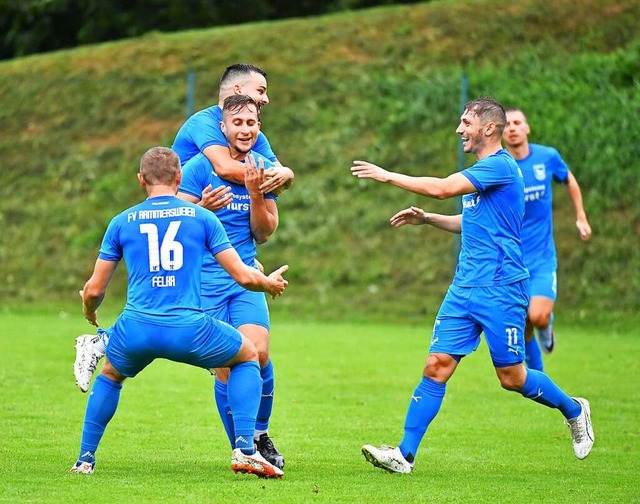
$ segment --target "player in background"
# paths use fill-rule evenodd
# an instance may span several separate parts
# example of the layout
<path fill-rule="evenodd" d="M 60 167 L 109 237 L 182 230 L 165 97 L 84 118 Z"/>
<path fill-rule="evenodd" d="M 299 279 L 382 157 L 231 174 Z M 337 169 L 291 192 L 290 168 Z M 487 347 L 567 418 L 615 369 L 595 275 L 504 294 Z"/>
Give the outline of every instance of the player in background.
<path fill-rule="evenodd" d="M 227 67 L 221 76 L 219 84 L 219 100 L 217 104 L 197 112 L 187 119 L 176 134 L 172 148 L 179 156 L 183 165 L 201 151 L 216 168 L 216 172 L 219 177 L 237 184 L 244 184 L 245 165 L 230 156 L 227 142 L 224 134 L 220 128 L 224 100 L 229 96 L 242 94 L 252 97 L 260 108 L 268 104 L 266 72 L 255 65 L 239 63 Z M 261 186 L 262 193 L 279 192 L 289 187 L 294 179 L 294 174 L 292 170 L 281 165 L 273 151 L 267 137 L 260 132 L 253 149 L 274 164 L 274 168 L 265 174 L 265 180 Z"/>
<path fill-rule="evenodd" d="M 508 108 L 506 112 L 507 121 L 503 135 L 503 140 L 508 151 L 515 159 L 523 174 L 525 186 L 525 214 L 521 236 L 523 247 L 525 264 L 530 273 L 530 299 L 525 336 L 526 363 L 529 368 L 543 370 L 542 355 L 533 331 L 535 327 L 542 348 L 547 353 L 552 352 L 555 344 L 555 338 L 553 328 L 553 309 L 557 294 L 557 259 L 553 233 L 552 181 L 564 184 L 575 209 L 576 225 L 583 241 L 588 241 L 591 235 L 591 229 L 583 205 L 580 187 L 577 181 L 556 149 L 528 142 L 530 128 L 525 114 L 519 108 Z"/>
<path fill-rule="evenodd" d="M 94 472 L 96 451 L 107 425 L 115 413 L 123 383 L 127 377 L 134 377 L 157 357 L 208 369 L 225 365 L 230 366 L 229 395 L 234 417 L 236 436 L 231 465 L 234 472 L 246 472 L 269 478 L 280 477 L 284 474 L 255 451 L 253 435 L 260 399 L 261 379 L 255 346 L 231 326 L 211 318 L 200 307 L 200 280 L 203 257 L 210 255 L 237 281 L 247 288 L 267 292 L 274 297 L 281 295 L 288 284 L 281 275 L 289 267 L 283 266 L 268 276 L 244 264 L 230 243 L 220 222 L 211 212 L 175 197 L 181 178 L 180 160 L 172 150 L 156 146 L 142 155 L 138 180 L 149 196 L 146 200 L 114 217 L 107 228 L 93 273 L 81 292 L 84 316 L 94 326 L 98 327 L 97 310 L 104 298 L 108 284 L 120 260 L 124 258 L 128 273 L 127 304 L 114 325 L 105 330 L 108 337 L 105 361 L 88 397 L 79 458 L 70 471 L 85 474 Z"/>
<path fill-rule="evenodd" d="M 353 175 L 395 185 L 401 188 L 424 196 L 441 199 L 462 195 L 463 210 L 461 215 L 444 215 L 428 213 L 415 206 L 399 212 L 390 219 L 391 225 L 397 228 L 406 224 L 428 224 L 447 231 L 461 234 L 461 250 L 454 278 L 436 317 L 429 352 L 421 381 L 412 395 L 404 423 L 404 435 L 398 447 L 364 445 L 361 450 L 367 461 L 390 472 L 408 473 L 412 471 L 418 447 L 429 425 L 439 411 L 445 392 L 447 382 L 464 356 L 476 350 L 483 332 L 501 386 L 543 405 L 560 410 L 570 427 L 574 453 L 580 460 L 588 456 L 593 444 L 593 434 L 588 400 L 570 398 L 545 373 L 524 367 L 524 345 L 523 338 L 528 300 L 528 271 L 524 265 L 520 232 L 524 215 L 524 183 L 519 168 L 511 156 L 500 144 L 507 116 L 501 105 L 492 98 L 480 98 L 467 104 L 456 131 L 462 138 L 464 152 L 475 154 L 477 162 L 469 168 L 444 178 L 428 177 L 414 177 L 387 171 L 366 161 L 355 161 L 351 169 Z"/>
<path fill-rule="evenodd" d="M 256 263 L 256 245 L 267 241 L 278 227 L 278 212 L 275 195 L 261 193 L 260 186 L 265 178 L 265 173 L 271 170 L 272 163 L 252 150 L 260 131 L 259 109 L 253 99 L 246 95 L 233 94 L 224 99 L 222 120 L 220 126 L 228 144 L 226 148 L 232 159 L 243 164 L 245 172 L 243 185 L 227 182 L 218 176 L 217 169 L 202 152 L 197 154 L 183 166 L 183 174 L 178 196 L 188 201 L 204 205 L 205 187 L 225 187 L 228 204 L 221 208 L 214 200 L 212 208 L 227 232 L 231 243 L 246 265 L 254 267 Z M 269 422 L 273 407 L 275 383 L 273 366 L 269 353 L 269 338 L 270 322 L 268 308 L 264 293 L 250 291 L 235 283 L 232 277 L 212 259 L 208 257 L 203 264 L 201 296 L 203 309 L 212 317 L 229 323 L 256 345 L 263 380 L 261 401 L 254 438 L 259 451 L 263 457 L 282 470 L 284 466 L 284 459 L 274 445 L 268 433 Z M 214 392 L 220 416 L 232 446 L 235 438 L 233 420 L 227 392 L 228 369 L 216 369 Z"/>

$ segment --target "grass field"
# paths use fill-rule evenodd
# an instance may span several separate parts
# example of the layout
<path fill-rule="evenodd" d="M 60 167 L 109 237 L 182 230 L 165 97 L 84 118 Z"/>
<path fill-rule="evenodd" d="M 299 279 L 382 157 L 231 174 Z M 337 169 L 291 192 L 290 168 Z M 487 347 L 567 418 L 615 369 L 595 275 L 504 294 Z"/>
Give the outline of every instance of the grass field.
<path fill-rule="evenodd" d="M 72 377 L 73 337 L 89 329 L 78 311 L 40 314 L 7 312 L 0 315 L 0 502 L 261 502 L 434 502 L 569 503 L 640 502 L 640 374 L 638 368 L 640 340 L 635 329 L 612 331 L 557 325 L 559 340 L 556 352 L 545 361 L 550 375 L 571 394 L 586 396 L 591 402 L 597 444 L 584 462 L 573 457 L 569 434 L 560 414 L 500 389 L 484 346 L 464 361 L 449 384 L 442 410 L 424 439 L 414 473 L 408 476 L 381 472 L 366 463 L 360 453 L 362 443 L 397 443 L 401 435 L 405 409 L 420 375 L 431 320 L 420 326 L 284 322 L 274 321 L 272 352 L 276 368 L 277 396 L 271 433 L 288 462 L 283 480 L 267 482 L 248 475 L 236 475 L 229 469 L 230 451 L 212 400 L 212 379 L 205 371 L 159 360 L 125 386 L 118 410 L 103 439 L 94 476 L 71 475 L 68 471 L 77 454 L 86 397 L 77 390 Z"/>

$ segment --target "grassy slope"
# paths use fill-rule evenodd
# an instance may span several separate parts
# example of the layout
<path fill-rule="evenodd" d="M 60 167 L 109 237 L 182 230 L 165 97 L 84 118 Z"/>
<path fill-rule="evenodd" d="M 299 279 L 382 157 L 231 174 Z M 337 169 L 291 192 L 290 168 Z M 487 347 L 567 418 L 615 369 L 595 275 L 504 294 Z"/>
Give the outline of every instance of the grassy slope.
<path fill-rule="evenodd" d="M 226 502 L 245 501 L 266 503 L 405 502 L 477 503 L 498 501 L 505 503 L 631 503 L 640 501 L 638 468 L 640 448 L 637 425 L 640 411 L 638 356 L 640 340 L 631 336 L 631 323 L 618 332 L 609 330 L 582 330 L 559 323 L 562 338 L 554 355 L 544 361 L 550 374 L 571 393 L 590 398 L 597 444 L 584 462 L 573 458 L 569 434 L 558 413 L 500 389 L 484 346 L 464 360 L 448 385 L 445 400 L 420 449 L 415 472 L 407 477 L 385 473 L 368 466 L 358 451 L 362 443 L 397 443 L 401 435 L 405 409 L 421 372 L 428 328 L 402 325 L 274 323 L 273 356 L 278 372 L 276 402 L 270 430 L 288 461 L 284 480 L 264 482 L 252 477 L 234 476 L 228 467 L 230 452 L 212 400 L 212 378 L 204 371 L 161 360 L 124 385 L 118 411 L 102 439 L 96 473 L 88 478 L 67 473 L 77 453 L 86 396 L 75 388 L 72 377 L 73 337 L 88 327 L 78 311 L 72 315 L 51 311 L 42 313 L 0 315 L 0 355 L 7 356 L 0 370 L 0 459 L 0 503 Z"/>
<path fill-rule="evenodd" d="M 0 64 L 0 118 L 3 128 L 0 147 L 6 181 L 1 189 L 0 298 L 11 299 L 71 298 L 88 275 L 103 230 L 112 214 L 142 198 L 133 176 L 141 153 L 150 146 L 170 143 L 184 116 L 186 69 L 197 70 L 197 108 L 213 103 L 218 75 L 227 64 L 248 60 L 268 69 L 272 104 L 264 111 L 263 126 L 280 158 L 295 169 L 299 177 L 294 189 L 280 199 L 281 226 L 273 241 L 261 248 L 261 256 L 269 266 L 290 262 L 292 287 L 278 305 L 293 315 L 366 316 L 387 305 L 395 316 L 410 318 L 433 314 L 451 276 L 454 244 L 452 237 L 429 229 L 390 230 L 385 220 L 399 208 L 416 203 L 441 212 L 455 212 L 455 202 L 428 202 L 400 191 L 352 179 L 347 173 L 352 159 L 364 158 L 413 173 L 448 174 L 456 165 L 456 138 L 453 132 L 458 116 L 460 75 L 465 68 L 470 80 L 470 95 L 491 94 L 506 102 L 518 102 L 529 111 L 540 141 L 556 145 L 583 180 L 596 236 L 588 248 L 580 246 L 571 226 L 570 206 L 560 199 L 558 221 L 562 304 L 591 317 L 602 306 L 631 311 L 640 290 L 638 272 L 630 275 L 626 265 L 640 260 L 633 246 L 640 232 L 637 142 L 622 141 L 609 153 L 606 142 L 621 129 L 610 125 L 638 116 L 637 57 L 627 56 L 638 49 L 635 21 L 640 17 L 640 8 L 635 1 L 485 1 L 435 2 L 418 6 L 383 8 L 318 18 L 162 35 L 17 60 Z M 615 176 L 600 176 L 612 164 L 618 168 Z"/>

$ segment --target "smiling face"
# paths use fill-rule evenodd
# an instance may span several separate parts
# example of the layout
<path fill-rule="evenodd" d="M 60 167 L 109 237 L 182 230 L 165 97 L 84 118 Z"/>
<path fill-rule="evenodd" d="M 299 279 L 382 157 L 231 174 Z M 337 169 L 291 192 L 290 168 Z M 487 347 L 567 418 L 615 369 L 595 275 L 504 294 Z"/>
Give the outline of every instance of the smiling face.
<path fill-rule="evenodd" d="M 236 94 L 243 94 L 251 97 L 258 105 L 260 107 L 264 106 L 269 103 L 269 99 L 267 95 L 267 82 L 265 77 L 257 72 L 252 72 L 244 82 L 236 87 Z"/>
<path fill-rule="evenodd" d="M 510 110 L 506 112 L 506 125 L 503 134 L 503 139 L 508 149 L 517 148 L 527 143 L 528 136 L 530 133 L 530 128 L 528 124 L 527 119 L 523 112 L 519 110 Z"/>
<path fill-rule="evenodd" d="M 223 110 L 223 119 L 220 124 L 222 130 L 229 144 L 231 154 L 234 159 L 243 159 L 250 152 L 256 141 L 260 130 L 260 124 L 256 105 L 252 103 L 246 103 L 237 107 Z"/>
<path fill-rule="evenodd" d="M 460 118 L 460 123 L 455 132 L 460 135 L 463 142 L 463 149 L 465 153 L 471 153 L 476 154 L 484 147 L 485 135 L 485 125 L 483 125 L 480 117 L 473 112 L 467 109 Z"/>

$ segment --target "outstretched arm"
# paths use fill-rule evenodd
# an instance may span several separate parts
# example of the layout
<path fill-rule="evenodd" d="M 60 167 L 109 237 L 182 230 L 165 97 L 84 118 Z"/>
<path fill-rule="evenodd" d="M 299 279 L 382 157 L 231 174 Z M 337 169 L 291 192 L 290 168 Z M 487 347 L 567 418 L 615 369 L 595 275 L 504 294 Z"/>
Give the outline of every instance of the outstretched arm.
<path fill-rule="evenodd" d="M 282 266 L 267 276 L 266 276 L 258 269 L 245 265 L 234 248 L 229 248 L 215 255 L 216 260 L 238 284 L 249 290 L 256 291 L 263 291 L 270 295 L 274 299 L 283 293 L 289 283 L 281 275 L 288 270 L 288 265 Z"/>
<path fill-rule="evenodd" d="M 388 171 L 378 166 L 368 162 L 356 160 L 351 168 L 351 173 L 359 178 L 369 178 L 381 182 L 391 184 L 414 193 L 438 199 L 443 199 L 458 195 L 473 193 L 477 191 L 474 185 L 463 175 L 459 173 L 455 173 L 445 178 L 429 177 L 416 177 Z"/>
<path fill-rule="evenodd" d="M 94 326 L 99 327 L 97 319 L 97 310 L 104 299 L 107 287 L 116 269 L 118 262 L 97 259 L 94 268 L 94 272 L 83 288 L 80 292 L 83 302 L 83 313 L 88 322 Z"/>
<path fill-rule="evenodd" d="M 574 175 L 570 171 L 569 173 L 566 184 L 567 192 L 573 203 L 576 215 L 576 227 L 578 228 L 582 241 L 589 241 L 591 234 L 591 229 L 584 209 L 580 187 Z"/>
<path fill-rule="evenodd" d="M 278 225 L 278 216 L 277 205 L 273 199 L 266 199 L 260 190 L 260 186 L 264 182 L 265 176 L 264 163 L 262 158 L 259 159 L 257 167 L 253 155 L 249 155 L 245 161 L 246 168 L 244 182 L 249 192 L 250 198 L 250 226 L 253 237 L 258 244 L 265 243 L 275 231 Z"/>
<path fill-rule="evenodd" d="M 245 168 L 243 163 L 232 158 L 228 146 L 212 145 L 203 150 L 204 155 L 206 156 L 215 168 L 216 174 L 222 178 L 231 182 L 242 185 L 244 184 L 244 178 Z M 275 192 L 286 189 L 290 186 L 295 176 L 292 170 L 277 163 L 272 172 L 267 176 L 261 188 L 262 193 Z"/>
<path fill-rule="evenodd" d="M 400 227 L 409 224 L 415 225 L 428 224 L 439 229 L 454 233 L 461 234 L 461 214 L 455 215 L 445 215 L 425 212 L 423 209 L 413 206 L 396 213 L 390 220 L 390 224 L 394 227 Z"/>

